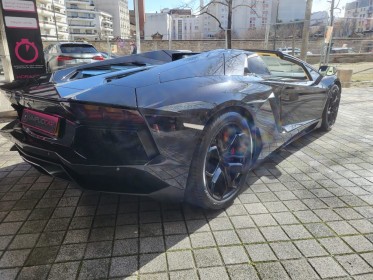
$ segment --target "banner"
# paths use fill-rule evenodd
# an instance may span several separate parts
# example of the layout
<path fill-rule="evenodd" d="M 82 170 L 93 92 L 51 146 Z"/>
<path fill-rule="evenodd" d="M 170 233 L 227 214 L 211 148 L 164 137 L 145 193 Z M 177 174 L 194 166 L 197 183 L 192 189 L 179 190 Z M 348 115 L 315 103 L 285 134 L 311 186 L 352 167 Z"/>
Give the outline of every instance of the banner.
<path fill-rule="evenodd" d="M 42 75 L 46 73 L 43 49 L 35 0 L 2 0 L 1 5 L 3 17 L 3 21 L 5 26 L 5 32 L 10 54 L 11 63 L 15 80 L 34 78 Z"/>

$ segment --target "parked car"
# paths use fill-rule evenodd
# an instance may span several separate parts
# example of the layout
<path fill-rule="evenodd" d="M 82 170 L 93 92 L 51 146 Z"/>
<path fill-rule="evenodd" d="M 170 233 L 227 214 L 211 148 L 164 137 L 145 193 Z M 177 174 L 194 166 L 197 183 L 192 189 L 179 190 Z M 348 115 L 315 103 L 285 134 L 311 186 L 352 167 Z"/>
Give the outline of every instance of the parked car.
<path fill-rule="evenodd" d="M 286 48 L 279 48 L 276 50 L 283 52 L 281 53 L 292 55 L 293 51 L 293 49 L 289 47 L 284 47 Z M 298 48 L 294 48 L 294 56 L 299 56 L 301 54 L 301 50 Z M 307 51 L 307 55 L 311 55 L 312 53 L 313 52 Z"/>
<path fill-rule="evenodd" d="M 92 45 L 87 43 L 75 42 L 70 42 L 68 43 L 58 43 L 49 45 L 44 51 L 45 60 L 46 64 L 46 68 L 48 72 L 53 72 L 65 68 L 100 61 L 105 59 L 100 52 Z"/>
<path fill-rule="evenodd" d="M 116 58 L 120 57 L 117 55 L 112 53 L 102 52 L 101 51 L 101 55 L 105 58 L 103 59 L 109 59 Z"/>
<path fill-rule="evenodd" d="M 351 48 L 345 47 L 342 47 L 338 48 L 332 48 L 330 52 L 332 54 L 339 54 L 343 53 L 341 54 L 348 53 L 355 53 L 355 51 Z"/>
<path fill-rule="evenodd" d="M 265 160 L 271 153 L 303 135 L 317 129 L 329 131 L 336 121 L 341 94 L 341 83 L 331 70 L 322 69 L 328 76 L 323 76 L 309 64 L 294 57 L 274 51 L 214 50 L 199 54 L 170 51 L 156 51 L 132 55 L 57 71 L 51 77 L 47 76 L 35 81 L 15 82 L 0 87 L 18 113 L 19 118 L 10 123 L 2 129 L 1 134 L 13 141 L 21 156 L 28 162 L 43 172 L 63 179 L 72 180 L 85 189 L 109 192 L 142 195 L 175 202 L 186 201 L 205 208 L 220 209 L 227 207 L 245 187 L 245 180 L 248 172 Z"/>

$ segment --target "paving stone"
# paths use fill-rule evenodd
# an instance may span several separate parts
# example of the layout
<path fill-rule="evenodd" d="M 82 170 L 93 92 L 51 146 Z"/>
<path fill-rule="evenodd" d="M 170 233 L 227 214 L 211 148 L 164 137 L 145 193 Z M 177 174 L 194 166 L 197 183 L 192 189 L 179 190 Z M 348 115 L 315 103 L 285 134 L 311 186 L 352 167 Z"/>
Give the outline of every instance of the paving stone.
<path fill-rule="evenodd" d="M 165 235 L 176 234 L 186 234 L 187 232 L 187 230 L 186 225 L 184 221 L 178 221 L 176 222 L 170 222 L 164 223 L 164 227 Z"/>
<path fill-rule="evenodd" d="M 268 209 L 269 212 L 273 213 L 282 212 L 286 212 L 290 210 L 285 206 L 286 205 L 282 202 L 267 202 L 269 203 L 263 202 L 264 206 Z"/>
<path fill-rule="evenodd" d="M 48 278 L 48 280 L 57 280 L 61 279 L 62 274 L 64 279 L 65 280 L 75 280 L 78 272 L 80 262 L 66 262 L 64 263 L 57 263 L 52 265 Z"/>
<path fill-rule="evenodd" d="M 100 242 L 96 242 L 88 243 L 86 249 L 84 256 L 85 259 L 100 258 L 109 257 L 111 256 L 112 246 L 112 241 L 102 241 Z"/>
<path fill-rule="evenodd" d="M 301 254 L 295 246 L 290 242 L 278 242 L 274 243 L 270 243 L 270 245 L 272 249 L 275 253 L 278 259 L 282 260 L 289 259 L 295 259 L 300 258 L 303 256 Z"/>
<path fill-rule="evenodd" d="M 277 225 L 277 223 L 273 217 L 269 214 L 259 214 L 257 215 L 253 215 L 251 216 L 254 221 L 255 222 L 257 226 L 272 226 Z"/>
<path fill-rule="evenodd" d="M 327 225 L 339 235 L 344 235 L 357 234 L 358 232 L 351 226 L 345 221 L 337 221 L 335 222 L 328 222 Z"/>
<path fill-rule="evenodd" d="M 182 270 L 178 271 L 171 271 L 169 275 L 171 280 L 198 280 L 199 278 L 196 271 L 194 270 Z"/>
<path fill-rule="evenodd" d="M 193 248 L 199 248 L 206 247 L 215 246 L 215 242 L 212 233 L 208 232 L 203 232 L 201 233 L 195 233 L 190 235 L 191 243 Z"/>
<path fill-rule="evenodd" d="M 30 233 L 38 233 L 42 232 L 44 228 L 47 223 L 47 220 L 41 220 L 37 221 L 26 221 L 23 225 L 19 232 L 19 233 L 23 234 Z"/>
<path fill-rule="evenodd" d="M 316 209 L 318 210 L 314 210 L 314 213 L 320 217 L 323 222 L 334 221 L 342 220 L 343 219 L 332 210 L 330 209 Z"/>
<path fill-rule="evenodd" d="M 256 265 L 256 267 L 258 271 L 261 278 L 261 279 L 266 280 L 276 280 L 280 279 L 283 280 L 290 279 L 286 272 L 279 262 L 271 262 L 267 263 L 260 263 Z"/>
<path fill-rule="evenodd" d="M 302 259 L 300 260 L 293 260 L 285 261 L 282 263 L 289 275 L 291 279 L 298 280 L 302 279 L 306 280 L 313 279 L 319 279 L 318 275 L 316 273 L 311 266 L 306 260 Z"/>
<path fill-rule="evenodd" d="M 218 245 L 219 246 L 230 245 L 241 244 L 241 243 L 237 235 L 234 230 L 230 230 L 228 231 L 219 231 L 213 232 L 216 242 Z"/>
<path fill-rule="evenodd" d="M 346 274 L 342 268 L 335 260 L 330 257 L 322 257 L 320 258 L 313 258 L 309 259 L 309 261 L 318 274 L 323 278 L 334 277 L 341 277 L 346 275 Z"/>
<path fill-rule="evenodd" d="M 261 203 L 253 203 L 251 204 L 245 204 L 245 207 L 247 211 L 250 215 L 255 214 L 259 214 L 268 213 L 268 211 L 265 206 Z"/>
<path fill-rule="evenodd" d="M 135 238 L 139 236 L 139 233 L 138 226 L 128 225 L 124 226 L 117 226 L 115 229 L 115 237 L 116 239 Z M 105 236 L 105 232 L 101 235 Z M 98 228 L 98 229 L 95 230 L 103 230 Z M 104 238 L 103 236 L 102 238 Z"/>
<path fill-rule="evenodd" d="M 162 272 L 167 270 L 166 255 L 164 254 L 141 254 L 140 257 L 140 273 L 147 273 Z"/>
<path fill-rule="evenodd" d="M 244 248 L 245 247 L 239 246 L 232 246 L 230 247 L 220 247 L 220 249 L 219 249 L 223 259 L 223 262 L 227 265 L 232 264 L 245 263 L 249 260 Z"/>
<path fill-rule="evenodd" d="M 10 235 L 8 236 L 0 236 L 0 250 L 5 250 L 13 238 L 14 237 Z"/>
<path fill-rule="evenodd" d="M 127 256 L 123 257 L 115 257 L 111 259 L 111 263 L 109 275 L 111 277 L 119 277 L 128 276 L 134 274 L 138 269 L 138 263 L 137 256 Z"/>
<path fill-rule="evenodd" d="M 305 226 L 310 233 L 315 237 L 317 238 L 322 237 L 327 237 L 334 236 L 334 233 L 325 225 L 321 223 L 314 223 L 310 224 L 306 224 Z"/>
<path fill-rule="evenodd" d="M 82 263 L 80 270 L 78 279 L 98 279 L 107 278 L 108 273 L 109 269 L 109 265 L 110 259 L 105 259 L 85 260 Z"/>
<path fill-rule="evenodd" d="M 115 240 L 114 243 L 113 252 L 113 256 L 130 255 L 138 254 L 139 248 L 139 243 L 138 239 L 125 239 L 121 240 Z"/>
<path fill-rule="evenodd" d="M 268 244 L 254 244 L 250 245 L 246 245 L 246 248 L 249 254 L 249 255 L 253 262 L 269 261 L 273 260 L 277 260 L 276 256 L 274 254 Z"/>
<path fill-rule="evenodd" d="M 367 220 L 350 220 L 349 223 L 351 225 L 358 231 L 363 234 L 373 233 L 373 223 Z"/>
<path fill-rule="evenodd" d="M 312 236 L 305 228 L 303 225 L 285 225 L 287 226 L 282 226 L 283 229 L 286 233 L 291 239 L 302 239 L 311 238 Z"/>
<path fill-rule="evenodd" d="M 86 244 L 82 243 L 84 244 L 76 244 L 62 245 L 59 250 L 56 260 L 58 262 L 69 261 L 80 260 L 83 258 L 85 249 L 86 248 Z"/>
<path fill-rule="evenodd" d="M 235 229 L 248 228 L 255 227 L 255 225 L 251 218 L 248 216 L 235 216 L 231 217 L 231 222 L 232 222 Z"/>
<path fill-rule="evenodd" d="M 92 229 L 90 234 L 89 241 L 99 241 L 112 240 L 114 235 L 114 228 L 108 227 L 110 228 L 96 228 Z"/>
<path fill-rule="evenodd" d="M 46 279 L 50 269 L 50 265 L 43 265 L 41 266 L 35 266 L 27 267 L 23 267 L 17 278 L 17 279 L 22 280 L 32 280 L 30 279 L 41 280 Z"/>
<path fill-rule="evenodd" d="M 327 255 L 327 253 L 322 247 L 316 240 L 299 240 L 301 241 L 296 241 L 294 242 L 295 244 L 303 255 L 307 257 L 311 257 L 322 256 Z"/>
<path fill-rule="evenodd" d="M 371 253 L 366 253 L 360 255 L 365 259 L 365 261 L 373 267 L 373 252 L 369 252 Z"/>
<path fill-rule="evenodd" d="M 140 224 L 140 237 L 145 237 L 162 236 L 163 234 L 162 223 L 148 223 L 146 224 Z"/>
<path fill-rule="evenodd" d="M 190 249 L 192 248 L 191 243 L 187 234 L 183 234 L 185 235 L 176 235 L 166 236 L 165 238 L 166 244 L 166 248 L 168 251 L 171 250 L 177 250 Z M 200 240 L 198 236 L 196 240 L 195 239 L 196 245 L 195 243 L 196 247 L 201 247 L 199 244 Z M 210 241 L 214 242 L 212 238 Z"/>
<path fill-rule="evenodd" d="M 253 266 L 245 264 L 243 265 L 233 265 L 227 266 L 227 268 L 230 278 L 236 280 L 244 280 L 248 279 L 253 280 L 259 280 L 258 276 Z"/>
<path fill-rule="evenodd" d="M 319 242 L 326 248 L 329 253 L 334 255 L 339 254 L 353 253 L 352 252 L 352 250 L 338 237 L 334 237 L 336 238 L 325 238 L 319 239 Z"/>
<path fill-rule="evenodd" d="M 229 278 L 229 277 L 224 267 L 214 267 L 210 268 L 203 268 L 199 269 L 199 271 L 200 279 L 209 280 L 217 280 L 215 279 L 228 280 Z"/>
<path fill-rule="evenodd" d="M 0 226 L 0 236 L 3 235 L 10 235 L 14 234 L 18 231 L 22 224 L 22 222 L 12 222 L 8 223 L 1 223 Z"/>
<path fill-rule="evenodd" d="M 39 236 L 39 234 L 19 234 L 21 235 L 16 235 L 9 247 L 9 249 L 19 249 L 30 248 L 34 247 Z"/>
<path fill-rule="evenodd" d="M 213 231 L 216 230 L 228 230 L 233 229 L 233 227 L 229 219 L 227 218 L 216 218 L 209 221 L 210 226 Z"/>
<path fill-rule="evenodd" d="M 194 250 L 193 252 L 197 267 L 205 267 L 216 266 L 220 266 L 222 265 L 222 261 L 219 253 L 217 249 L 215 248 L 209 248 L 207 249 L 202 249 Z"/>
<path fill-rule="evenodd" d="M 57 255 L 59 249 L 60 248 L 56 246 L 54 247 L 46 247 L 34 248 L 28 258 L 26 265 L 29 266 L 34 266 L 48 264 L 53 263 Z"/>
<path fill-rule="evenodd" d="M 290 239 L 287 236 L 280 226 L 271 226 L 269 227 L 264 227 L 260 228 L 260 230 L 264 236 L 267 241 L 282 241 Z"/>
<path fill-rule="evenodd" d="M 164 244 L 164 240 L 163 237 L 148 237 L 140 239 L 140 253 L 149 253 L 160 252 L 164 252 L 165 248 Z"/>
<path fill-rule="evenodd" d="M 299 223 L 295 216 L 292 213 L 288 212 L 281 212 L 279 213 L 273 213 L 273 216 L 280 225 L 298 224 Z"/>
<path fill-rule="evenodd" d="M 169 270 L 173 270 L 190 269 L 195 267 L 192 252 L 188 250 L 184 250 L 186 251 L 181 251 L 171 252 L 167 253 L 168 266 Z"/>
<path fill-rule="evenodd" d="M 45 232 L 41 234 L 36 246 L 37 247 L 41 247 L 50 246 L 59 245 L 62 243 L 65 233 L 65 231 L 55 231 L 53 232 Z"/>
<path fill-rule="evenodd" d="M 311 211 L 296 211 L 298 212 L 294 212 L 295 216 L 303 223 L 310 223 L 321 222 L 321 220 Z"/>
<path fill-rule="evenodd" d="M 363 236 L 345 236 L 347 237 L 343 237 L 344 241 L 348 243 L 348 245 L 352 247 L 356 252 L 364 252 L 373 251 L 373 245 L 368 239 Z"/>
<path fill-rule="evenodd" d="M 4 268 L 0 269 L 0 279 L 5 280 L 12 280 L 16 279 L 18 273 L 20 269 L 21 268 L 13 268 L 3 269 Z"/>
<path fill-rule="evenodd" d="M 373 272 L 373 270 L 359 255 L 353 254 L 354 255 L 350 255 L 336 256 L 336 259 L 347 272 L 351 275 L 361 274 Z"/>
<path fill-rule="evenodd" d="M 7 251 L 3 254 L 0 260 L 0 268 L 9 267 L 23 266 L 31 250 L 29 249 L 22 249 L 24 250 L 19 250 Z"/>
<path fill-rule="evenodd" d="M 255 228 L 251 228 L 249 229 L 243 229 L 237 230 L 239 237 L 243 243 L 254 243 L 265 242 L 265 240 L 263 236 L 259 230 Z"/>

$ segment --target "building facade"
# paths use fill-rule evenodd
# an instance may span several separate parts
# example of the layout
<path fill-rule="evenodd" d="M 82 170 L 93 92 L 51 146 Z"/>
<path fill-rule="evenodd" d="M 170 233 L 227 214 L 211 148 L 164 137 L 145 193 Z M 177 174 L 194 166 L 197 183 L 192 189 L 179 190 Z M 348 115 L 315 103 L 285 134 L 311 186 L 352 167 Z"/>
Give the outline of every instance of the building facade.
<path fill-rule="evenodd" d="M 130 22 L 128 6 L 128 0 L 94 0 L 95 5 L 98 10 L 107 12 L 113 16 L 113 33 L 114 37 L 118 37 L 124 39 L 130 38 Z"/>
<path fill-rule="evenodd" d="M 105 40 L 113 38 L 113 18 L 111 14 L 102 11 L 98 11 L 95 6 L 93 1 L 89 0 L 66 0 L 66 7 L 67 17 L 69 29 L 69 40 L 73 41 L 90 40 Z"/>
<path fill-rule="evenodd" d="M 37 0 L 36 2 L 38 15 L 41 34 L 42 40 L 47 41 L 68 40 L 69 36 L 68 34 L 67 15 L 66 17 L 65 0 Z"/>
<path fill-rule="evenodd" d="M 354 33 L 369 32 L 373 32 L 373 0 L 358 0 L 351 2 L 347 3 L 345 8 L 346 28 L 349 34 L 350 35 Z"/>

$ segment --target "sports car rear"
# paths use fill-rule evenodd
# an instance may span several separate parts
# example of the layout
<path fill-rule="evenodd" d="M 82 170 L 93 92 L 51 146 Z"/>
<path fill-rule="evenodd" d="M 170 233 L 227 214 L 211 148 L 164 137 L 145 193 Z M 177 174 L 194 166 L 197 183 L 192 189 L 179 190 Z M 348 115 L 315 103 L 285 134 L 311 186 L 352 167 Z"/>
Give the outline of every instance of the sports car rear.
<path fill-rule="evenodd" d="M 28 162 L 41 171 L 60 178 L 74 181 L 79 185 L 87 189 L 134 194 L 156 195 L 160 191 L 170 186 L 152 172 L 146 172 L 153 164 L 160 165 L 165 161 L 160 155 L 145 120 L 137 109 L 134 89 L 128 88 L 124 94 L 127 105 L 118 106 L 86 100 L 61 97 L 60 91 L 67 89 L 51 83 L 44 83 L 40 85 L 26 86 L 19 87 L 16 83 L 2 87 L 18 114 L 18 118 L 2 129 L 1 134 L 11 139 L 22 157 Z M 144 183 L 151 181 L 151 185 Z"/>

